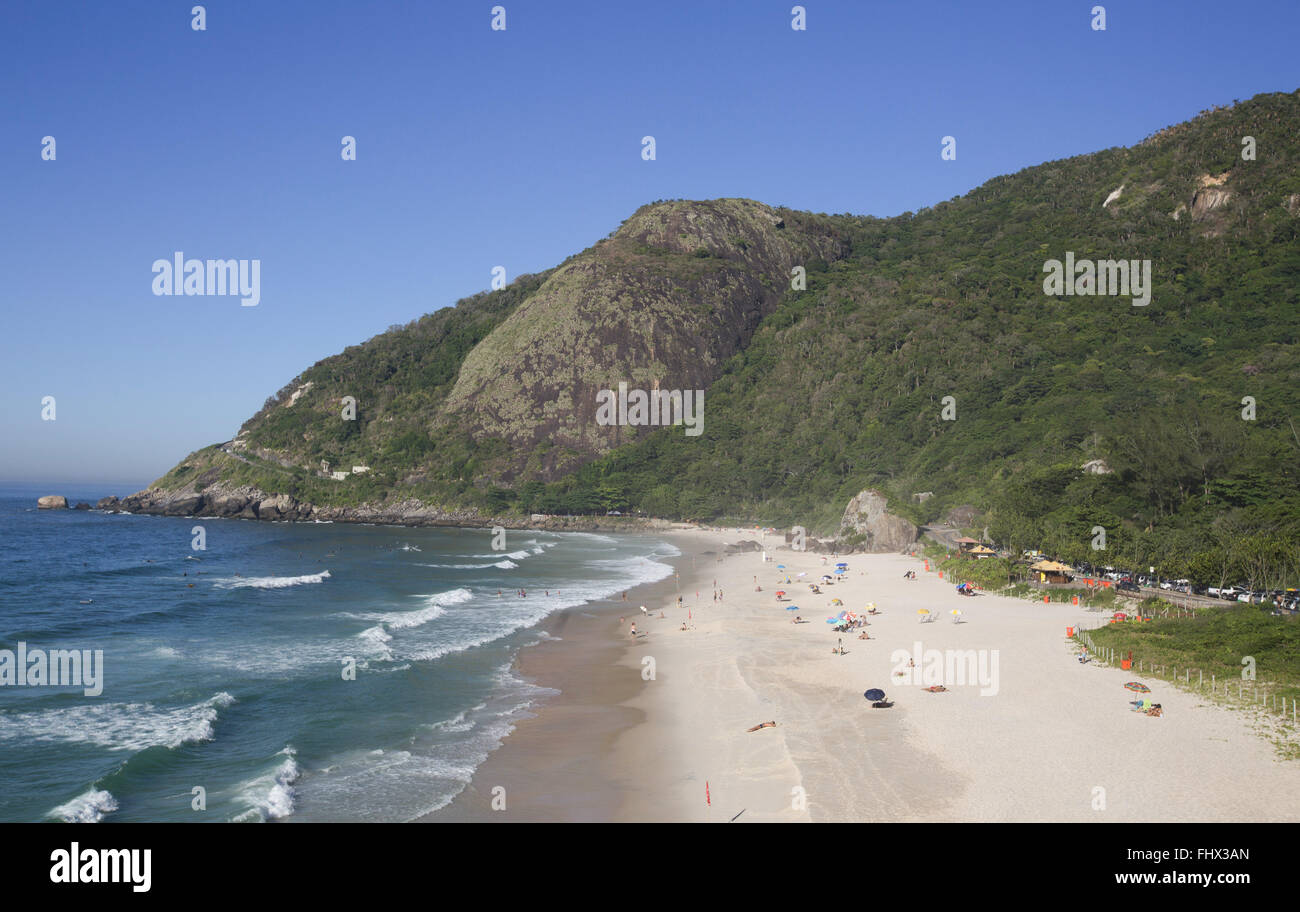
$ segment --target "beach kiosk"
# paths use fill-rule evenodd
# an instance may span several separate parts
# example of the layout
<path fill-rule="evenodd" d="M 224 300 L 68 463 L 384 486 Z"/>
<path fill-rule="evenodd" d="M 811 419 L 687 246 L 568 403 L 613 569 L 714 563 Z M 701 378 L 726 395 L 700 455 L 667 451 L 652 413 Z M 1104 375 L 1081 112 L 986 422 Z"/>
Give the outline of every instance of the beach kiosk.
<path fill-rule="evenodd" d="M 1048 560 L 1040 560 L 1030 566 L 1030 570 L 1036 574 L 1040 583 L 1067 583 L 1073 580 L 1073 568 L 1060 562 Z"/>

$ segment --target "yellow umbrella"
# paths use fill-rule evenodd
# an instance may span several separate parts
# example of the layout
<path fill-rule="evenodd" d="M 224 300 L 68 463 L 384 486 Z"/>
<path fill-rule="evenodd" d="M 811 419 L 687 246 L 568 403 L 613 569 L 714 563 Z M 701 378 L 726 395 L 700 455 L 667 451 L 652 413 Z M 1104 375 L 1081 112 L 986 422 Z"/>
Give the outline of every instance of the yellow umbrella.
<path fill-rule="evenodd" d="M 842 606 L 843 604 L 842 599 L 836 598 L 832 600 L 832 605 Z"/>
<path fill-rule="evenodd" d="M 929 609 L 917 609 L 917 613 L 920 615 L 927 615 L 931 613 Z"/>

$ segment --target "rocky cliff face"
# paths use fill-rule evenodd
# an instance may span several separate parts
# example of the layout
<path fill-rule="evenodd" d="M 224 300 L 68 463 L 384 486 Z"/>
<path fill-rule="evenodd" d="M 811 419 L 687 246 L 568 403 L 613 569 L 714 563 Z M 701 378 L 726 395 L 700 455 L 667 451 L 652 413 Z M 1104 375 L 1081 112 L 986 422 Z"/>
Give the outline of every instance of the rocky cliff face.
<path fill-rule="evenodd" d="M 347 507 L 311 504 L 286 494 L 275 494 L 247 486 L 234 486 L 222 480 L 201 488 L 191 485 L 179 490 L 155 487 L 121 498 L 115 496 L 99 499 L 96 508 L 108 512 L 136 513 L 203 518 L 225 518 L 276 521 L 380 523 L 392 525 L 472 527 L 497 524 L 507 528 L 549 529 L 559 531 L 603 531 L 672 527 L 665 521 L 644 521 L 628 518 L 534 515 L 526 522 L 517 517 L 489 517 L 473 510 L 446 510 L 412 499 L 366 503 Z"/>
<path fill-rule="evenodd" d="M 505 441 L 514 455 L 507 475 L 518 475 L 527 467 L 529 476 L 548 479 L 636 437 L 643 428 L 597 425 L 597 392 L 627 382 L 629 389 L 706 390 L 719 375 L 724 361 L 745 347 L 761 320 L 769 314 L 790 287 L 792 268 L 813 259 L 834 260 L 846 252 L 836 240 L 798 213 L 783 214 L 762 204 L 746 200 L 659 203 L 641 209 L 613 236 L 562 267 L 466 357 L 446 404 L 447 417 L 477 440 L 492 438 Z M 541 442 L 547 442 L 544 454 L 527 465 Z"/>
<path fill-rule="evenodd" d="M 917 526 L 907 520 L 887 512 L 887 499 L 875 490 L 864 490 L 849 501 L 840 528 L 840 538 L 851 538 L 856 535 L 865 536 L 865 542 L 860 550 L 876 553 L 902 551 L 916 541 L 918 536 Z"/>

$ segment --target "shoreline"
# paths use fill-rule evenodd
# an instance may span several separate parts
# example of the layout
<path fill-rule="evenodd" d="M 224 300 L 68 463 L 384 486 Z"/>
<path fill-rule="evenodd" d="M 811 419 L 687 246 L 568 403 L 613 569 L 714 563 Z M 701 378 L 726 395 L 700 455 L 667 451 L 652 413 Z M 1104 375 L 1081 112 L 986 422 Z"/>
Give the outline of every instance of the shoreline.
<path fill-rule="evenodd" d="M 1077 662 L 1065 627 L 1104 624 L 1108 613 L 983 593 L 966 599 L 906 554 L 847 554 L 848 574 L 813 596 L 804 581 L 834 569 L 835 558 L 778 548 L 764 564 L 755 551 L 725 555 L 723 546 L 748 534 L 700 530 L 665 536 L 683 553 L 670 561 L 681 575 L 682 611 L 674 577 L 629 592 L 629 610 L 610 604 L 578 610 L 585 623 L 555 619 L 565 640 L 523 649 L 515 666 L 532 681 L 562 690 L 507 736 L 452 805 L 425 820 L 546 820 L 636 822 L 882 821 L 893 822 L 1177 822 L 1300 819 L 1300 762 L 1282 760 L 1246 717 L 1139 673 Z M 927 693 L 928 677 L 909 678 L 898 663 L 933 652 L 988 657 L 985 680 L 957 681 L 940 665 L 936 679 L 947 691 Z M 881 613 L 868 617 L 869 640 L 833 632 L 825 622 L 834 597 L 854 612 L 874 603 Z M 1132 712 L 1124 682 L 1144 679 L 1166 712 L 1158 719 Z M 806 623 L 797 625 L 773 594 L 783 575 Z M 490 788 L 500 783 L 520 799 L 504 813 L 489 810 Z M 862 696 L 869 687 L 884 688 L 893 707 L 874 710 Z M 642 636 L 628 643 L 617 617 L 635 613 Z M 654 680 L 641 677 L 645 659 L 654 659 Z M 712 602 L 714 569 L 725 600 Z M 919 624 L 921 607 L 939 619 Z M 680 629 L 688 610 L 695 626 Z M 721 562 L 699 561 L 710 550 Z M 747 730 L 769 720 L 776 728 Z M 842 638 L 845 655 L 832 651 Z"/>
<path fill-rule="evenodd" d="M 706 572 L 696 568 L 707 549 L 680 529 L 661 535 L 682 553 L 664 560 L 674 571 L 660 580 L 627 589 L 627 603 L 615 598 L 559 611 L 540 622 L 535 629 L 547 634 L 540 643 L 520 649 L 513 663 L 514 672 L 534 684 L 560 691 L 530 709 L 475 771 L 470 783 L 445 807 L 418 818 L 413 822 L 603 822 L 615 819 L 623 800 L 624 775 L 609 763 L 615 742 L 645 721 L 645 712 L 628 704 L 642 687 L 639 664 L 629 669 L 623 660 L 636 645 L 629 642 L 628 625 L 619 623 L 620 616 L 644 626 L 639 609 L 672 602 Z M 493 810 L 503 797 L 493 789 L 504 789 L 505 809 Z"/>

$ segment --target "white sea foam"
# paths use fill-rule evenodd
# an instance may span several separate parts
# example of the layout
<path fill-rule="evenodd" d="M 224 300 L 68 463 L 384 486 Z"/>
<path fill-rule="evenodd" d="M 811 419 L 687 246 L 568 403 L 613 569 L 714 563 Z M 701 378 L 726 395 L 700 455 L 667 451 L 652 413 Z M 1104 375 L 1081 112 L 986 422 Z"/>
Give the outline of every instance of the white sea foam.
<path fill-rule="evenodd" d="M 406 611 L 376 612 L 347 616 L 368 620 L 373 620 L 379 623 L 360 632 L 357 637 L 365 643 L 370 657 L 384 661 L 393 661 L 393 654 L 388 645 L 393 640 L 392 631 L 408 630 L 422 626 L 446 614 L 446 606 L 460 604 L 473 598 L 472 592 L 464 587 L 438 593 L 415 596 L 426 601 L 425 608 Z"/>
<path fill-rule="evenodd" d="M 294 587 L 299 585 L 320 583 L 331 576 L 330 571 L 326 570 L 316 574 L 287 577 L 242 577 L 226 578 L 213 580 L 214 587 L 220 589 L 255 588 L 262 589 L 274 589 Z"/>
<path fill-rule="evenodd" d="M 295 784 L 302 773 L 296 759 L 296 750 L 289 744 L 275 756 L 286 757 L 276 769 L 242 784 L 238 788 L 240 800 L 252 806 L 231 819 L 235 822 L 255 822 L 288 817 L 294 812 L 296 795 Z"/>
<path fill-rule="evenodd" d="M 486 569 L 496 565 L 491 562 L 486 563 L 479 563 L 467 564 L 463 563 L 453 564 L 443 564 L 417 563 L 416 566 L 426 567 L 436 569 Z"/>
<path fill-rule="evenodd" d="M 379 624 L 361 631 L 357 636 L 365 645 L 369 657 L 381 661 L 393 661 L 394 657 L 387 644 L 392 641 L 392 636 L 388 633 L 383 624 Z"/>
<path fill-rule="evenodd" d="M 48 817 L 68 823 L 96 823 L 102 820 L 105 815 L 118 810 L 118 802 L 108 791 L 93 788 L 68 802 L 55 808 L 48 813 Z"/>
<path fill-rule="evenodd" d="M 504 569 L 513 569 L 518 567 L 519 565 L 510 560 L 503 560 L 491 565 L 497 568 Z"/>
<path fill-rule="evenodd" d="M 0 713 L 0 741 L 18 739 L 38 741 L 92 744 L 114 750 L 140 751 L 157 746 L 176 748 L 182 744 L 208 741 L 214 738 L 213 725 L 221 709 L 234 703 L 236 698 L 225 692 L 219 692 L 209 699 L 190 706 L 161 709 L 150 703 L 96 703 L 48 710 L 16 713 Z"/>

